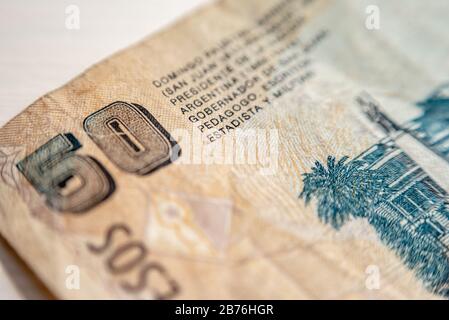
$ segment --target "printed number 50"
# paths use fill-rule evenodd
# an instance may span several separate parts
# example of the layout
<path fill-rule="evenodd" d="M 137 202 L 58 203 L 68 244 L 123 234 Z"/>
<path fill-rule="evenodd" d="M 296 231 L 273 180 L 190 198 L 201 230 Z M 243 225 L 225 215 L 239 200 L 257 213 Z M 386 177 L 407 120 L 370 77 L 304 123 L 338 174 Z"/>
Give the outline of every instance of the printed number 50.
<path fill-rule="evenodd" d="M 73 135 L 69 133 L 57 135 L 17 164 L 18 168 L 34 187 L 39 192 L 45 195 L 48 205 L 58 211 L 79 212 L 89 209 L 102 201 L 112 193 L 114 189 L 113 179 L 103 167 L 93 157 L 76 155 L 75 151 L 82 146 Z M 87 117 L 84 122 L 84 128 L 88 135 L 107 156 L 113 162 L 122 170 L 140 175 L 148 174 L 161 167 L 170 163 L 178 157 L 181 151 L 178 145 L 156 119 L 144 108 L 140 105 L 117 101 L 101 109 Z"/>

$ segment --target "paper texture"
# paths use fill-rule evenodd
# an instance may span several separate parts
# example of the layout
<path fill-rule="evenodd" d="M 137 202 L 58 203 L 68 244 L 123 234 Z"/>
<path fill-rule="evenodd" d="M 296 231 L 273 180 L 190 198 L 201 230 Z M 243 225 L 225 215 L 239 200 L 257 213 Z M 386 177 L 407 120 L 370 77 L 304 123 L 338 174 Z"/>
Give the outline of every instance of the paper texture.
<path fill-rule="evenodd" d="M 446 36 L 448 8 L 443 1 L 414 2 L 398 1 L 284 1 L 228 0 L 212 4 L 159 33 L 99 63 L 63 87 L 42 97 L 0 130 L 0 231 L 56 296 L 62 298 L 222 299 L 387 298 L 442 298 L 448 296 L 449 264 L 449 212 L 447 208 L 448 173 L 447 111 L 448 40 Z M 380 29 L 370 27 L 370 19 L 376 19 L 376 7 L 379 11 Z"/>

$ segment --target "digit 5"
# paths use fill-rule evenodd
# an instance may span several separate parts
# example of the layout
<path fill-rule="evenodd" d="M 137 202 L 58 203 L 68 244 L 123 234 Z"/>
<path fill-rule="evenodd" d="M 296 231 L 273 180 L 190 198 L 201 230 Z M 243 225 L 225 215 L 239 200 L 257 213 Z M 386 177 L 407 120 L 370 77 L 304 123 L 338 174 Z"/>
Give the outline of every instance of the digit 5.
<path fill-rule="evenodd" d="M 112 193 L 114 189 L 114 183 L 111 177 L 106 170 L 92 157 L 75 155 L 75 151 L 81 147 L 79 141 L 70 133 L 57 135 L 18 163 L 17 167 L 38 192 L 44 195 L 48 205 L 58 211 L 79 212 L 85 211 L 102 201 Z"/>

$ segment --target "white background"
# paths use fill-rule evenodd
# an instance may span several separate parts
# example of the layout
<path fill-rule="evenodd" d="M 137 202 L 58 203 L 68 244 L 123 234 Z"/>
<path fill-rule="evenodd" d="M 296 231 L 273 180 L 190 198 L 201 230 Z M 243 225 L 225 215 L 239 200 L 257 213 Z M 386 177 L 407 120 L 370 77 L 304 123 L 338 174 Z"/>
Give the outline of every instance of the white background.
<path fill-rule="evenodd" d="M 60 0 L 0 0 L 0 126 L 22 111 L 35 100 L 46 93 L 63 85 L 92 65 L 113 53 L 168 25 L 210 0 L 76 0 L 72 1 Z M 26 268 L 5 244 L 4 239 L 0 239 L 0 299 L 45 298 L 35 280 L 29 277 Z M 66 8 L 70 5 L 78 5 L 80 12 L 80 30 L 70 30 L 66 28 Z"/>
<path fill-rule="evenodd" d="M 178 18 L 187 14 L 208 0 L 41 0 L 0 0 L 0 127 L 42 95 L 61 86 L 96 62 L 119 50 L 168 25 Z M 66 28 L 66 8 L 73 4 L 80 8 L 80 30 L 70 30 Z"/>

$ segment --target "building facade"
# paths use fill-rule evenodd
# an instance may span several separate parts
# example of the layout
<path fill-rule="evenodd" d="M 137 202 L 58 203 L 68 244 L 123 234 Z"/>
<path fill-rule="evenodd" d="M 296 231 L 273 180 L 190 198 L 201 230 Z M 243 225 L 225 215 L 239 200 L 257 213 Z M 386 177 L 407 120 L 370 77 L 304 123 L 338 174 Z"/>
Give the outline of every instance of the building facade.
<path fill-rule="evenodd" d="M 417 237 L 425 237 L 439 245 L 445 252 L 449 252 L 449 200 L 447 192 L 440 187 L 419 165 L 397 146 L 393 138 L 386 137 L 360 155 L 355 159 L 364 162 L 362 169 L 377 170 L 385 174 L 389 191 L 386 198 L 375 208 L 375 214 L 385 216 L 389 221 L 397 222 L 411 234 Z"/>
<path fill-rule="evenodd" d="M 374 123 L 386 133 L 386 137 L 355 158 L 363 162 L 363 169 L 378 170 L 385 176 L 389 191 L 387 196 L 376 209 L 376 214 L 386 217 L 391 221 L 397 222 L 414 236 L 427 238 L 439 246 L 447 253 L 449 252 L 449 194 L 431 177 L 406 153 L 394 142 L 404 135 L 411 135 L 417 143 L 421 143 L 429 150 L 449 163 L 449 83 L 440 87 L 425 100 L 416 104 L 423 110 L 421 115 L 402 126 L 398 125 L 380 110 L 376 103 L 371 101 L 360 103 L 367 118 Z"/>

